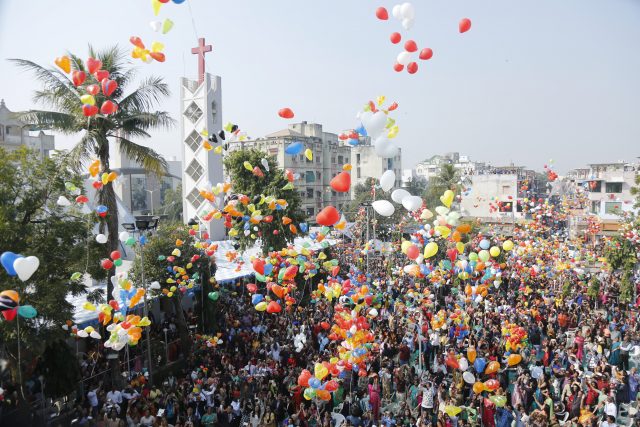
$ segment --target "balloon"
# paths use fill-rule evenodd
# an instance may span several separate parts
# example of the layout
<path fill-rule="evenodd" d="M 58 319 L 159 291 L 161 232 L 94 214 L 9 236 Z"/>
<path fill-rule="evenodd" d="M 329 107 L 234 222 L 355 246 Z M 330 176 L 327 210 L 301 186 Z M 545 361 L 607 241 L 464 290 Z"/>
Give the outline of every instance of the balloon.
<path fill-rule="evenodd" d="M 453 369 L 459 369 L 459 364 L 457 359 L 454 355 L 450 355 L 446 358 L 445 363 L 445 364 Z"/>
<path fill-rule="evenodd" d="M 411 245 L 407 250 L 407 257 L 412 260 L 414 260 L 420 255 L 420 251 L 418 247 L 414 245 Z"/>
<path fill-rule="evenodd" d="M 298 385 L 302 386 L 303 387 L 309 387 L 309 380 L 312 376 L 312 375 L 309 371 L 305 369 L 301 373 L 298 377 Z"/>
<path fill-rule="evenodd" d="M 115 91 L 118 87 L 118 83 L 116 81 L 108 79 L 104 79 L 101 83 L 102 92 L 106 97 L 110 97 Z"/>
<path fill-rule="evenodd" d="M 97 237 L 95 238 L 97 243 L 103 244 L 107 243 L 107 236 L 103 234 L 99 234 L 95 236 Z"/>
<path fill-rule="evenodd" d="M 474 393 L 477 394 L 479 394 L 486 390 L 485 384 L 481 382 L 475 382 L 472 388 Z"/>
<path fill-rule="evenodd" d="M 54 59 L 55 64 L 60 68 L 66 73 L 68 74 L 70 72 L 71 68 L 70 59 L 68 56 L 64 55 L 65 56 L 58 57 Z"/>
<path fill-rule="evenodd" d="M 492 396 L 488 399 L 492 402 L 498 407 L 504 407 L 507 401 L 506 397 L 504 396 Z"/>
<path fill-rule="evenodd" d="M 303 393 L 304 398 L 307 400 L 311 400 L 315 398 L 316 396 L 316 391 L 312 388 L 306 388 Z"/>
<path fill-rule="evenodd" d="M 91 57 L 89 58 L 88 58 L 86 62 L 87 70 L 90 74 L 92 74 L 101 68 L 102 68 L 102 64 L 103 65 L 101 61 Z"/>
<path fill-rule="evenodd" d="M 418 64 L 415 62 L 410 62 L 407 66 L 407 72 L 410 74 L 415 74 L 418 70 Z"/>
<path fill-rule="evenodd" d="M 508 366 L 514 366 L 518 364 L 522 361 L 522 356 L 519 354 L 515 353 L 508 355 L 507 362 Z"/>
<path fill-rule="evenodd" d="M 467 359 L 473 364 L 476 359 L 477 353 L 475 347 L 469 347 L 467 351 Z"/>
<path fill-rule="evenodd" d="M 10 321 L 14 320 L 17 314 L 17 308 L 13 308 L 13 309 L 1 311 L 4 318 L 8 321 Z"/>
<path fill-rule="evenodd" d="M 458 360 L 459 368 L 462 371 L 466 371 L 468 368 L 469 367 L 467 359 L 463 357 L 462 357 Z"/>
<path fill-rule="evenodd" d="M 95 116 L 99 111 L 98 106 L 86 104 L 82 106 L 82 111 L 84 116 L 89 117 Z"/>
<path fill-rule="evenodd" d="M 400 64 L 405 66 L 409 64 L 411 62 L 411 58 L 412 56 L 410 52 L 404 51 L 400 53 L 399 53 L 396 58 L 396 62 Z"/>
<path fill-rule="evenodd" d="M 498 257 L 500 254 L 500 249 L 496 246 L 494 246 L 490 248 L 489 252 L 492 257 Z"/>
<path fill-rule="evenodd" d="M 18 314 L 22 317 L 28 319 L 29 319 L 33 318 L 37 316 L 37 312 L 35 308 L 30 305 L 26 305 L 18 307 Z"/>
<path fill-rule="evenodd" d="M 484 372 L 486 374 L 491 374 L 496 372 L 500 369 L 500 365 L 499 362 L 495 361 L 492 361 L 487 364 L 487 365 Z"/>
<path fill-rule="evenodd" d="M 219 292 L 215 291 L 214 292 L 210 292 L 208 295 L 208 298 L 213 301 L 217 301 L 219 298 Z"/>
<path fill-rule="evenodd" d="M 259 274 L 264 275 L 265 271 L 264 272 L 265 265 L 265 261 L 261 259 L 257 258 L 252 261 L 252 265 L 255 272 Z"/>
<path fill-rule="evenodd" d="M 118 109 L 118 105 L 112 101 L 111 100 L 107 100 L 101 105 L 100 109 L 100 113 L 104 115 L 110 115 L 115 113 Z"/>
<path fill-rule="evenodd" d="M 255 309 L 258 311 L 266 311 L 268 305 L 267 302 L 263 301 L 262 301 L 255 305 Z"/>
<path fill-rule="evenodd" d="M 270 301 L 266 309 L 267 313 L 278 313 L 282 310 L 280 305 L 275 301 Z"/>
<path fill-rule="evenodd" d="M 258 304 L 264 300 L 264 296 L 260 294 L 254 294 L 251 299 L 251 301 L 254 306 Z"/>
<path fill-rule="evenodd" d="M 338 174 L 330 181 L 330 185 L 333 190 L 337 192 L 348 192 L 350 188 L 351 182 L 351 175 L 344 171 Z"/>
<path fill-rule="evenodd" d="M 114 267 L 114 265 L 112 261 L 108 259 L 103 259 L 101 262 L 102 269 L 109 270 Z"/>
<path fill-rule="evenodd" d="M 486 365 L 486 363 L 485 359 L 481 358 L 477 358 L 473 364 L 474 368 L 475 369 L 477 373 L 483 373 L 485 369 Z"/>
<path fill-rule="evenodd" d="M 262 160 L 261 158 L 261 163 L 264 168 L 268 173 L 269 171 L 269 164 L 267 160 L 268 159 L 263 158 Z"/>
<path fill-rule="evenodd" d="M 500 387 L 500 383 L 496 380 L 495 379 L 491 379 L 484 382 L 484 384 L 485 388 L 490 391 L 494 391 L 498 389 Z"/>
<path fill-rule="evenodd" d="M 300 142 L 294 142 L 285 148 L 285 153 L 291 155 L 296 155 L 300 153 L 301 153 L 304 148 L 304 145 Z"/>
<path fill-rule="evenodd" d="M 438 247 L 437 243 L 433 242 L 429 242 L 425 247 L 423 256 L 427 259 L 433 256 L 437 253 L 439 248 Z"/>
<path fill-rule="evenodd" d="M 306 149 L 304 153 L 304 154 L 307 159 L 307 160 L 312 161 L 313 159 L 313 153 L 311 149 Z"/>
<path fill-rule="evenodd" d="M 397 156 L 399 149 L 396 145 L 390 142 L 386 136 L 382 135 L 375 140 L 374 144 L 374 148 L 377 155 L 383 158 L 392 158 Z"/>
<path fill-rule="evenodd" d="M 72 73 L 72 81 L 73 83 L 76 87 L 81 85 L 85 82 L 86 78 L 86 73 L 83 71 L 77 70 Z"/>
<path fill-rule="evenodd" d="M 22 258 L 24 256 L 7 251 L 0 255 L 0 262 L 6 271 L 9 276 L 16 276 L 17 273 L 14 267 L 14 263 L 18 258 Z"/>
<path fill-rule="evenodd" d="M 167 18 L 168 19 L 165 19 L 162 25 L 162 34 L 166 34 L 172 29 L 174 25 L 173 21 Z"/>
<path fill-rule="evenodd" d="M 424 60 L 428 60 L 432 58 L 433 54 L 433 52 L 431 48 L 425 48 L 421 50 L 419 55 L 419 59 Z"/>
<path fill-rule="evenodd" d="M 441 195 L 440 200 L 445 207 L 450 208 L 454 198 L 454 194 L 452 190 L 446 190 L 442 196 Z"/>
<path fill-rule="evenodd" d="M 383 7 L 378 7 L 376 10 L 376 17 L 380 20 L 388 20 L 388 18 L 389 18 L 387 9 Z"/>
<path fill-rule="evenodd" d="M 393 67 L 396 72 L 400 72 L 404 69 L 404 65 L 400 64 L 396 62 Z"/>
<path fill-rule="evenodd" d="M 340 219 L 340 215 L 336 208 L 332 206 L 327 206 L 320 212 L 316 215 L 316 221 L 319 225 L 328 226 L 332 226 L 337 223 L 338 223 Z"/>
<path fill-rule="evenodd" d="M 373 138 L 375 138 L 381 134 L 387 124 L 387 115 L 381 111 L 377 111 L 367 119 L 363 121 L 363 125 L 369 135 Z"/>
<path fill-rule="evenodd" d="M 402 18 L 407 19 L 413 20 L 415 17 L 415 11 L 414 7 L 411 3 L 407 2 L 406 2 L 401 5 L 401 7 L 400 11 Z"/>
<path fill-rule="evenodd" d="M 383 216 L 387 217 L 391 216 L 395 212 L 395 208 L 394 207 L 389 201 L 385 200 L 377 200 L 372 203 L 372 206 L 377 213 Z"/>
<path fill-rule="evenodd" d="M 14 269 L 18 276 L 21 281 L 27 281 L 33 274 L 38 269 L 40 262 L 38 258 L 34 256 L 30 256 L 28 257 L 20 257 L 16 259 L 13 264 Z"/>
<path fill-rule="evenodd" d="M 396 44 L 398 44 L 401 40 L 402 38 L 400 33 L 396 32 L 395 32 L 390 35 L 390 39 L 391 43 Z"/>
<path fill-rule="evenodd" d="M 459 31 L 460 33 L 464 33 L 468 31 L 471 27 L 471 20 L 467 18 L 464 18 L 460 20 L 459 25 Z"/>
<path fill-rule="evenodd" d="M 401 204 L 404 199 L 405 198 L 411 196 L 411 194 L 407 191 L 403 189 L 395 189 L 391 194 L 391 199 L 396 203 Z"/>
<path fill-rule="evenodd" d="M 88 94 L 93 95 L 97 95 L 100 91 L 100 86 L 96 84 L 91 84 L 93 85 L 89 85 L 85 88 Z"/>
<path fill-rule="evenodd" d="M 402 25 L 405 30 L 410 30 L 413 26 L 415 21 L 412 19 L 403 19 L 402 21 Z"/>
<path fill-rule="evenodd" d="M 510 240 L 506 240 L 503 244 L 503 250 L 507 252 L 512 250 L 514 246 L 514 243 Z"/>
<path fill-rule="evenodd" d="M 406 41 L 404 46 L 405 50 L 406 51 L 412 53 L 417 51 L 418 47 L 415 41 L 413 40 L 410 40 Z"/>
<path fill-rule="evenodd" d="M 460 407 L 451 405 L 447 405 L 446 407 L 445 405 L 444 412 L 450 417 L 454 417 L 459 414 L 462 410 Z"/>
<path fill-rule="evenodd" d="M 463 380 L 468 384 L 474 384 L 475 382 L 475 377 L 471 372 L 467 371 L 463 373 Z"/>
<path fill-rule="evenodd" d="M 324 379 L 328 374 L 328 370 L 323 364 L 317 363 L 316 363 L 314 367 L 314 374 L 317 379 L 320 380 Z"/>
<path fill-rule="evenodd" d="M 485 249 L 485 250 L 490 248 L 490 241 L 486 239 L 482 239 L 479 244 L 479 246 L 481 249 Z"/>
<path fill-rule="evenodd" d="M 488 251 L 486 250 L 482 250 L 478 253 L 478 257 L 482 262 L 486 262 L 490 259 L 490 255 Z"/>
<path fill-rule="evenodd" d="M 422 206 L 423 202 L 420 196 L 408 196 L 403 199 L 402 202 L 403 207 L 409 211 L 411 212 L 415 212 L 416 211 Z"/>
<path fill-rule="evenodd" d="M 104 70 L 99 70 L 94 73 L 94 76 L 96 80 L 96 81 L 101 82 L 106 78 L 108 78 L 110 73 L 108 71 Z"/>
<path fill-rule="evenodd" d="M 279 110 L 278 115 L 282 118 L 287 119 L 291 119 L 294 117 L 294 113 L 290 108 L 286 107 Z"/>
<path fill-rule="evenodd" d="M 393 170 L 388 170 L 384 172 L 380 178 L 380 186 L 384 192 L 389 191 L 394 186 L 396 178 L 395 174 Z"/>

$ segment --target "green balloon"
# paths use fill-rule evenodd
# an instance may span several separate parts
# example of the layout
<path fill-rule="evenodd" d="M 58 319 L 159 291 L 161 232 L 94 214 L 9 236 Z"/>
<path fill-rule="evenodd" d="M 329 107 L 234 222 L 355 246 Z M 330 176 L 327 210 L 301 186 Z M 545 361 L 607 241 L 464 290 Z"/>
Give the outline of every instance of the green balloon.
<path fill-rule="evenodd" d="M 126 240 L 125 245 L 130 246 L 134 246 L 136 242 L 134 238 L 132 237 L 130 237 Z"/>
<path fill-rule="evenodd" d="M 483 262 L 487 262 L 490 258 L 490 253 L 486 250 L 481 250 L 478 255 L 478 258 Z"/>
<path fill-rule="evenodd" d="M 469 260 L 472 261 L 477 261 L 478 259 L 478 254 L 474 252 L 471 252 L 469 255 Z"/>
<path fill-rule="evenodd" d="M 159 255 L 158 258 L 159 261 L 163 261 L 167 258 L 163 255 Z"/>
<path fill-rule="evenodd" d="M 115 260 L 114 263 L 115 266 L 121 266 L 123 263 L 122 259 L 118 258 L 120 259 Z"/>
<path fill-rule="evenodd" d="M 76 272 L 72 274 L 71 279 L 73 281 L 78 280 L 82 277 L 82 273 L 78 272 Z"/>
<path fill-rule="evenodd" d="M 216 291 L 212 292 L 211 291 L 208 295 L 208 298 L 213 301 L 217 301 L 219 298 L 219 293 Z"/>
<path fill-rule="evenodd" d="M 265 276 L 258 273 L 255 273 L 256 280 L 260 281 L 261 282 L 266 282 L 266 278 Z"/>

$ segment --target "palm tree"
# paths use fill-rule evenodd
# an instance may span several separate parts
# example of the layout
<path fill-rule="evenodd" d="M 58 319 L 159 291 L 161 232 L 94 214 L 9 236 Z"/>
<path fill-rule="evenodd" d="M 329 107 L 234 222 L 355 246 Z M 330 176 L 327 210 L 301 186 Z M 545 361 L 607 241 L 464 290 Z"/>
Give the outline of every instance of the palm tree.
<path fill-rule="evenodd" d="M 137 138 L 150 138 L 149 131 L 155 129 L 167 129 L 175 123 L 166 111 L 153 111 L 161 99 L 170 95 L 168 86 L 161 77 L 149 77 L 141 81 L 136 89 L 127 93 L 126 88 L 134 81 L 136 70 L 129 66 L 125 52 L 115 46 L 98 52 L 89 45 L 89 56 L 102 62 L 102 69 L 109 72 L 109 79 L 115 81 L 118 87 L 109 98 L 118 105 L 118 112 L 108 116 L 98 114 L 92 117 L 85 117 L 80 96 L 86 94 L 86 85 L 99 84 L 95 76 L 87 73 L 83 59 L 69 53 L 73 70 L 85 71 L 87 76 L 85 83 L 77 88 L 68 76 L 57 69 L 46 68 L 31 61 L 22 59 L 11 59 L 20 67 L 33 73 L 43 87 L 35 92 L 33 101 L 51 110 L 30 110 L 18 114 L 19 119 L 37 128 L 48 129 L 69 135 L 80 135 L 79 141 L 66 155 L 66 162 L 73 170 L 80 171 L 85 163 L 92 158 L 100 160 L 101 173 L 110 172 L 109 146 L 112 141 L 119 143 L 120 152 L 135 161 L 148 171 L 160 175 L 166 173 L 167 167 L 166 161 L 154 150 L 132 141 Z M 111 182 L 101 188 L 97 195 L 98 203 L 108 208 L 108 214 L 99 226 L 102 233 L 106 227 L 108 234 L 106 256 L 118 248 L 118 215 L 115 192 Z M 101 105 L 107 98 L 101 93 L 95 96 L 96 105 Z M 107 301 L 111 296 L 113 288 L 111 280 L 107 280 Z M 115 273 L 111 269 L 110 276 Z"/>
<path fill-rule="evenodd" d="M 455 194 L 459 194 L 462 187 L 462 182 L 459 170 L 452 164 L 443 164 L 440 170 L 439 174 L 429 180 L 426 196 L 428 207 L 433 207 L 439 205 L 440 203 L 439 197 L 447 190 L 452 190 Z"/>

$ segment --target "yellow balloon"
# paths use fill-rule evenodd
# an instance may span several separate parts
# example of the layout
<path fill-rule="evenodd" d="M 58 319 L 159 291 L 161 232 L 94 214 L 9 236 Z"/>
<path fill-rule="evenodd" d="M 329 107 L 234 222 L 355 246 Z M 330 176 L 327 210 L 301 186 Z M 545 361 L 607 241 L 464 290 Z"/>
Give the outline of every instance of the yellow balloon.
<path fill-rule="evenodd" d="M 255 307 L 256 310 L 261 312 L 266 310 L 267 308 L 267 302 L 263 301 L 260 301 Z"/>
<path fill-rule="evenodd" d="M 164 50 L 164 44 L 160 42 L 154 41 L 151 46 L 151 51 L 154 52 L 160 52 Z"/>
<path fill-rule="evenodd" d="M 495 258 L 496 257 L 500 255 L 500 249 L 496 246 L 494 246 L 490 248 L 490 255 Z"/>
<path fill-rule="evenodd" d="M 89 94 L 85 94 L 80 97 L 82 104 L 89 105 L 95 105 L 95 100 L 94 96 Z"/>
<path fill-rule="evenodd" d="M 465 245 L 461 242 L 457 242 L 456 244 L 456 248 L 460 254 L 464 253 Z"/>
<path fill-rule="evenodd" d="M 404 254 L 406 254 L 409 247 L 410 247 L 413 245 L 411 241 L 405 240 L 404 240 L 401 245 L 401 252 Z"/>
<path fill-rule="evenodd" d="M 313 153 L 311 149 L 306 149 L 304 153 L 305 157 L 310 161 L 314 160 L 313 159 Z"/>
<path fill-rule="evenodd" d="M 245 169 L 249 170 L 247 171 L 252 171 L 253 169 L 252 165 L 247 161 L 244 161 L 243 165 Z"/>
<path fill-rule="evenodd" d="M 435 229 L 435 231 L 439 232 L 440 234 L 443 238 L 447 238 L 451 232 L 451 229 L 445 226 L 436 226 Z"/>
<path fill-rule="evenodd" d="M 101 175 L 101 181 L 103 185 L 105 185 L 109 182 L 108 179 L 108 172 L 107 174 L 106 172 Z"/>
<path fill-rule="evenodd" d="M 352 165 L 350 164 L 345 164 L 345 166 L 344 164 L 342 168 L 343 170 L 344 171 L 351 171 L 352 169 Z"/>
<path fill-rule="evenodd" d="M 87 310 L 88 311 L 96 311 L 96 306 L 89 302 L 85 302 L 83 305 L 83 309 Z"/>
<path fill-rule="evenodd" d="M 445 207 L 450 208 L 454 198 L 454 194 L 452 190 L 446 190 L 442 196 L 440 198 L 441 201 Z"/>
<path fill-rule="evenodd" d="M 503 250 L 506 251 L 510 251 L 513 249 L 514 245 L 514 243 L 510 240 L 506 240 L 503 244 Z"/>
<path fill-rule="evenodd" d="M 424 258 L 429 258 L 435 255 L 438 251 L 438 245 L 434 242 L 430 242 L 425 246 L 424 253 Z"/>
<path fill-rule="evenodd" d="M 214 149 L 214 153 L 217 154 L 221 154 L 223 149 L 221 144 L 220 146 L 216 146 Z"/>

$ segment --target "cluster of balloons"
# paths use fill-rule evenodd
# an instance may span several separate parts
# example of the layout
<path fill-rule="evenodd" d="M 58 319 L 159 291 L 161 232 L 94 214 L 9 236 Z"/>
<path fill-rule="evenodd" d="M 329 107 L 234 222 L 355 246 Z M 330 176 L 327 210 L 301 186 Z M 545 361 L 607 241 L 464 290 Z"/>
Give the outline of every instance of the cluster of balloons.
<path fill-rule="evenodd" d="M 161 62 L 165 62 L 166 57 L 163 51 L 165 47 L 163 43 L 156 41 L 152 42 L 150 50 L 147 48 L 141 38 L 137 36 L 131 36 L 129 40 L 132 45 L 134 46 L 131 53 L 131 58 L 138 59 L 148 64 L 154 61 Z"/>
<path fill-rule="evenodd" d="M 34 256 L 26 256 L 8 251 L 2 253 L 0 256 L 0 262 L 9 276 L 17 276 L 21 281 L 25 282 L 29 280 L 39 267 L 40 263 L 39 259 Z"/>
<path fill-rule="evenodd" d="M 82 106 L 83 115 L 87 117 L 93 117 L 99 113 L 105 116 L 117 113 L 118 105 L 111 98 L 115 93 L 118 88 L 117 81 L 109 79 L 109 72 L 102 69 L 102 61 L 91 57 L 86 60 L 86 69 L 75 69 L 72 73 L 71 60 L 67 55 L 55 58 L 54 63 L 67 74 L 71 73 L 71 79 L 74 86 L 82 89 L 85 93 L 80 95 L 80 99 Z"/>
<path fill-rule="evenodd" d="M 20 305 L 20 296 L 15 290 L 5 290 L 0 292 L 0 311 L 5 319 L 5 320 L 10 321 L 14 320 L 17 315 L 24 318 L 29 319 L 36 317 L 37 313 L 36 309 L 30 305 Z"/>
<path fill-rule="evenodd" d="M 401 22 L 402 26 L 405 30 L 409 30 L 413 27 L 415 20 L 415 8 L 410 2 L 406 2 L 402 4 L 398 4 L 393 7 L 392 12 L 393 17 Z M 387 9 L 383 7 L 378 7 L 376 10 L 376 17 L 381 20 L 389 20 L 389 15 Z"/>
<path fill-rule="evenodd" d="M 385 100 L 385 96 L 379 96 L 375 104 L 372 100 L 365 106 L 364 110 L 359 112 L 357 116 L 366 132 L 373 142 L 374 148 L 377 155 L 383 158 L 392 158 L 398 155 L 399 151 L 399 147 L 391 141 L 399 134 L 399 128 L 395 120 L 390 116 L 390 112 L 398 109 L 398 104 L 394 102 L 386 109 L 380 109 L 384 104 Z"/>
<path fill-rule="evenodd" d="M 97 179 L 91 183 L 94 189 L 99 190 L 105 185 L 109 183 L 113 183 L 118 178 L 118 174 L 113 171 L 107 172 L 105 171 L 100 175 L 101 162 L 96 159 L 88 166 L 89 175 L 93 178 Z"/>
<path fill-rule="evenodd" d="M 121 258 L 121 255 L 119 251 L 115 250 L 110 253 L 110 258 L 105 258 L 100 261 L 100 264 L 102 268 L 106 270 L 110 270 L 116 266 L 121 266 L 123 262 Z M 104 236 L 102 234 L 98 236 Z"/>
<path fill-rule="evenodd" d="M 158 15 L 160 11 L 163 4 L 167 4 L 170 0 L 152 0 L 152 6 L 154 14 L 156 17 Z M 181 4 L 185 2 L 185 0 L 171 0 L 174 4 Z"/>

